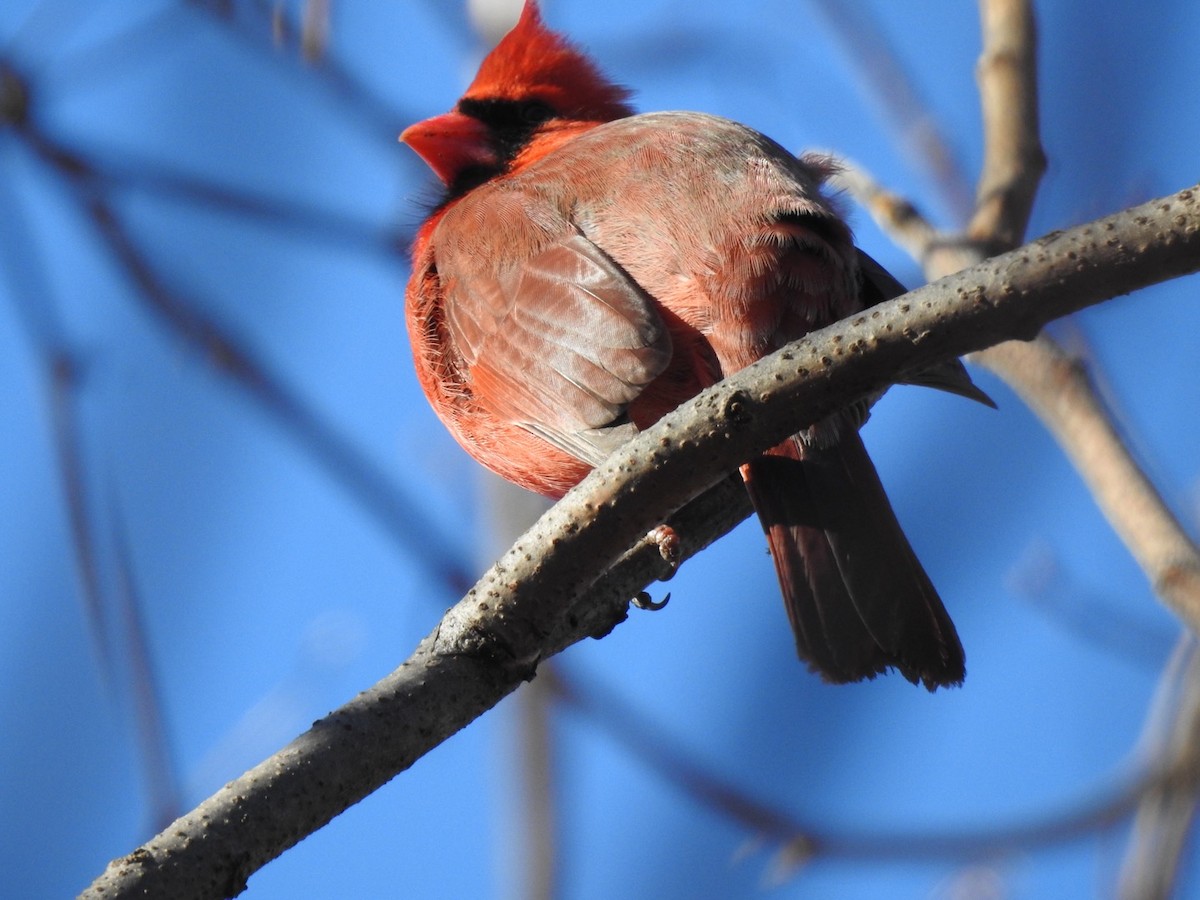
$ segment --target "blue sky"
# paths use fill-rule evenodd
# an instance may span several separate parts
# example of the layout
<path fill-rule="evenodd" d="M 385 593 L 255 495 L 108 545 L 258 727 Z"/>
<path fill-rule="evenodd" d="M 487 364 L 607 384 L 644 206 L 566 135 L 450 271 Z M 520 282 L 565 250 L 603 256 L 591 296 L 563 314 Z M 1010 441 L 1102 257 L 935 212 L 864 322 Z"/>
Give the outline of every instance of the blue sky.
<path fill-rule="evenodd" d="M 450 107 L 485 50 L 461 6 L 436 0 L 333 4 L 331 71 L 303 65 L 247 2 L 229 22 L 192 5 L 10 1 L 0 8 L 0 58 L 26 79 L 35 127 L 88 163 L 94 175 L 74 182 L 0 126 L 0 482 L 10 513 L 0 525 L 0 850 L 14 897 L 67 896 L 156 830 L 138 724 L 120 595 L 126 575 L 136 589 L 181 802 L 187 809 L 398 664 L 461 593 L 448 571 L 474 576 L 498 553 L 486 477 L 441 429 L 414 383 L 402 318 L 406 240 L 435 190 L 429 173 L 394 137 L 404 125 Z M 965 687 L 929 696 L 895 676 L 845 688 L 822 685 L 796 661 L 760 530 L 751 522 L 684 566 L 670 585 L 672 604 L 562 655 L 563 677 L 653 723 L 657 739 L 755 799 L 847 837 L 987 831 L 1064 814 L 1119 791 L 1178 631 L 1052 441 L 1006 387 L 980 374 L 999 412 L 914 387 L 891 390 L 863 433 L 901 520 L 957 623 L 969 660 Z M 818 3 L 766 0 L 747 10 L 712 0 L 546 0 L 546 20 L 590 49 L 614 78 L 636 89 L 639 109 L 702 109 L 751 123 L 791 149 L 826 148 L 850 156 L 951 228 L 954 205 Z M 1069 1 L 1040 5 L 1043 137 L 1050 160 L 1030 234 L 1078 223 L 1196 182 L 1199 5 Z M 518 863 L 518 721 L 511 699 L 251 879 L 247 897 L 511 896 Z M 600 715 L 557 705 L 552 725 L 564 897 L 749 897 L 771 881 L 775 849 L 665 778 Z M 1055 334 L 1096 363 L 1105 397 L 1154 480 L 1194 535 L 1200 508 L 1200 311 L 1195 277 L 1116 300 L 1055 326 Z M 943 897 L 970 877 L 1003 884 L 1006 897 L 1091 896 L 1109 891 L 1128 838 L 1125 826 L 975 860 L 822 858 L 765 892 L 775 897 Z M 974 68 L 980 41 L 975 5 L 951 0 L 902 5 L 879 0 L 853 7 L 886 41 L 970 184 L 982 159 Z M 104 611 L 99 627 L 86 612 L 55 436 L 66 422 L 73 439 Z M 230 347 L 198 349 L 152 300 L 220 324 L 258 367 L 257 389 L 232 373 Z M 855 208 L 852 221 L 862 246 L 911 285 L 920 272 Z M 138 262 L 122 261 L 86 203 L 100 196 Z M 53 360 L 69 361 L 69 388 L 53 388 Z M 1193 863 L 1184 891 L 1200 897 Z"/>

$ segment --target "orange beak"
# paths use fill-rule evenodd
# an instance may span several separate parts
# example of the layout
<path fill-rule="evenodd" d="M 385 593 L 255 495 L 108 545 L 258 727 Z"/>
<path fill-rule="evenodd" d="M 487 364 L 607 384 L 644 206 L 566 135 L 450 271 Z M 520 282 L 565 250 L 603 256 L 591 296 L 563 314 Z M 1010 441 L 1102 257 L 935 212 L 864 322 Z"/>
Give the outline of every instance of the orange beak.
<path fill-rule="evenodd" d="M 400 134 L 399 140 L 412 148 L 430 167 L 444 183 L 450 184 L 464 171 L 473 167 L 489 167 L 498 165 L 499 160 L 491 144 L 491 134 L 486 125 L 479 120 L 456 111 L 452 111 L 411 125 Z"/>

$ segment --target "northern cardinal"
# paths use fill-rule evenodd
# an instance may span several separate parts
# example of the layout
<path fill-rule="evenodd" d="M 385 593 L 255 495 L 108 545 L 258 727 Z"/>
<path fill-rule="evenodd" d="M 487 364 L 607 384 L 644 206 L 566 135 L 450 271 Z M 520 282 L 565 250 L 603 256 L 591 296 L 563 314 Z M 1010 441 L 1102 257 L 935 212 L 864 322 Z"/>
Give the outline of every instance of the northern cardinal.
<path fill-rule="evenodd" d="M 509 481 L 557 499 L 621 443 L 708 386 L 811 331 L 903 292 L 904 288 L 860 250 L 821 186 L 835 168 L 825 157 L 798 158 L 764 135 L 727 119 L 687 111 L 634 115 L 626 90 L 608 81 L 586 55 L 543 24 L 535 0 L 527 0 L 517 24 L 482 62 L 476 77 L 451 112 L 412 125 L 400 136 L 446 184 L 446 195 L 417 233 L 406 299 L 407 323 L 420 382 L 437 415 L 470 455 Z M 891 667 L 929 688 L 962 683 L 965 659 L 954 625 L 901 530 L 858 434 L 870 403 L 866 401 L 815 424 L 739 470 L 767 536 L 800 657 L 829 682 L 869 679 Z M 955 359 L 910 379 L 989 403 Z"/>

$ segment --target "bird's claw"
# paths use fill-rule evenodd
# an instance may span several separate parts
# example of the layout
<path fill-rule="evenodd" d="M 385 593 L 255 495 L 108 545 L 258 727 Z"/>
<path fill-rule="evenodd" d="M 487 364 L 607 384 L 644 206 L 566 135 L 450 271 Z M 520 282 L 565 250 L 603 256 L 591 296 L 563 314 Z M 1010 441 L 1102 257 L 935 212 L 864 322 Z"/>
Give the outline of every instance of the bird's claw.
<path fill-rule="evenodd" d="M 639 609 L 649 611 L 659 611 L 666 607 L 672 594 L 667 593 L 661 601 L 656 602 L 652 600 L 648 592 L 642 591 L 631 600 L 632 604 Z"/>

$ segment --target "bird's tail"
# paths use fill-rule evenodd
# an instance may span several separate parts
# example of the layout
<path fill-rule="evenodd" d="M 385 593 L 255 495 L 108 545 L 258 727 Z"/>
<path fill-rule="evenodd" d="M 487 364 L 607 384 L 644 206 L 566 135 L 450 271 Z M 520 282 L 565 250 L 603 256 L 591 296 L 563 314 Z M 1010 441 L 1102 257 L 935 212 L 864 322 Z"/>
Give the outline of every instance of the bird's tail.
<path fill-rule="evenodd" d="M 952 621 L 904 535 L 858 434 L 851 430 L 830 447 L 803 446 L 795 437 L 740 470 L 767 537 L 800 656 L 826 680 L 839 683 L 864 680 L 893 668 L 914 683 L 922 683 L 929 689 L 962 683 L 965 673 L 964 654 Z"/>

